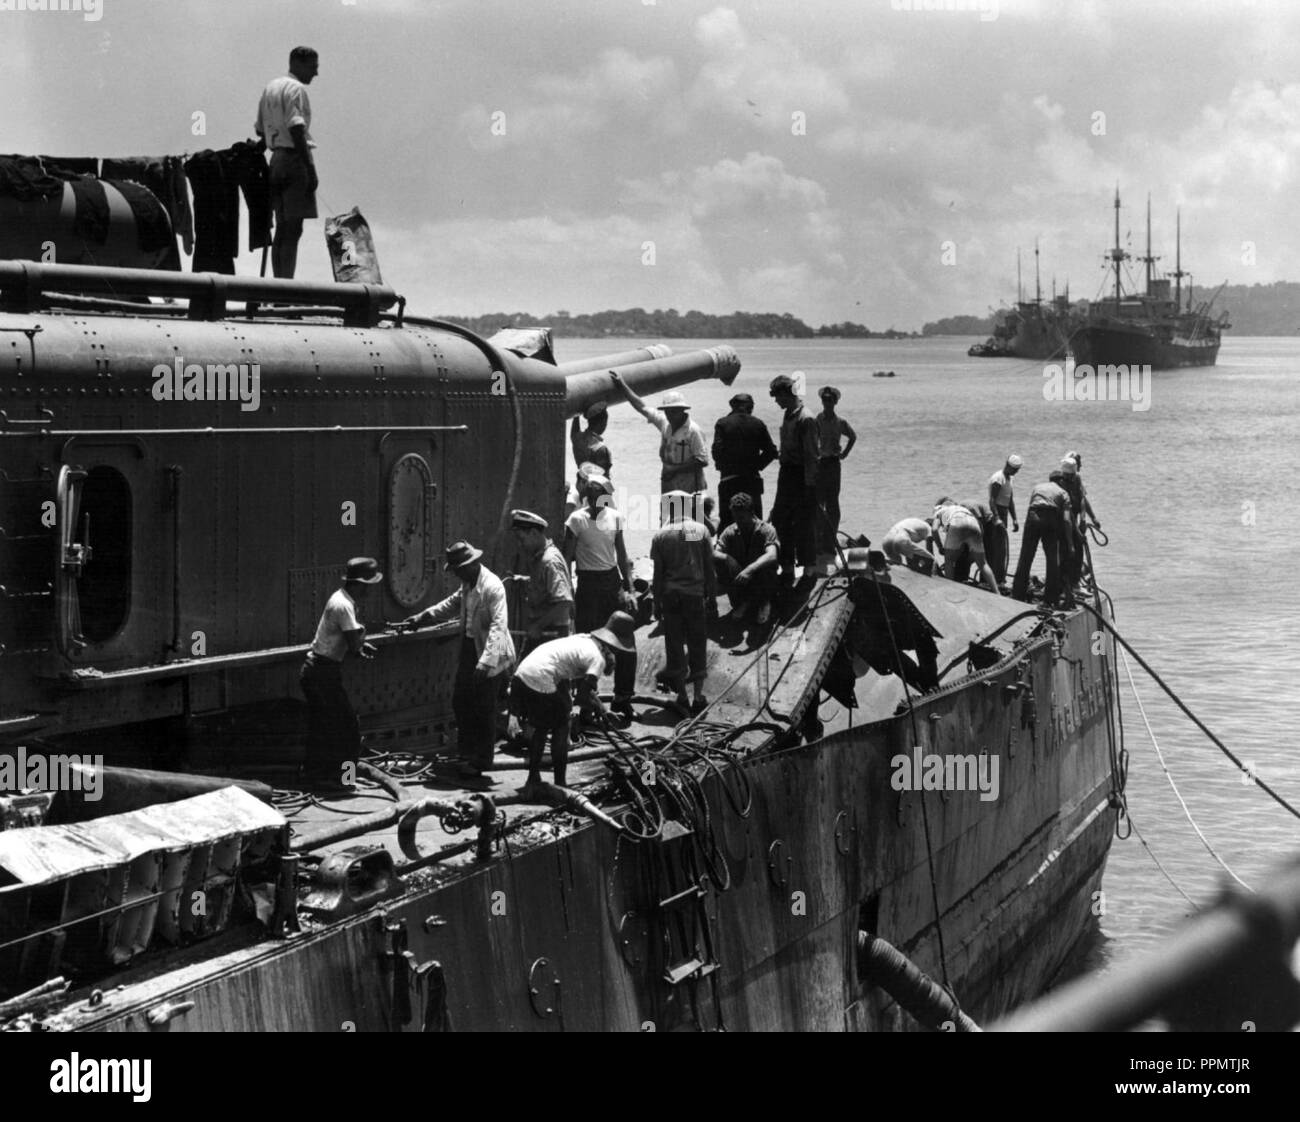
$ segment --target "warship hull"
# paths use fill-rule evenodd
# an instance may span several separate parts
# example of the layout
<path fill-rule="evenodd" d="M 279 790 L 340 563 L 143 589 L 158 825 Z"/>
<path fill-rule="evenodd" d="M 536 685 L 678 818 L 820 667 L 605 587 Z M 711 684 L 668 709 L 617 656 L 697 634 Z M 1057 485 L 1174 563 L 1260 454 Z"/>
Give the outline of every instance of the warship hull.
<path fill-rule="evenodd" d="M 672 1030 L 898 1030 L 918 1027 L 885 990 L 862 979 L 858 964 L 858 934 L 866 929 L 889 941 L 931 977 L 949 982 L 968 1015 L 985 1022 L 1041 992 L 1091 927 L 1111 836 L 1105 662 L 1093 656 L 1090 622 L 1081 612 L 1062 618 L 1060 631 L 1027 640 L 997 665 L 917 700 L 913 712 L 831 731 L 812 742 L 782 749 L 770 744 L 740 764 L 753 795 L 744 817 L 729 805 L 718 774 L 703 783 L 730 883 L 724 891 L 704 878 L 702 928 L 694 933 L 696 949 L 712 968 L 675 986 L 666 980 L 669 937 L 656 918 L 655 896 L 667 893 L 654 843 L 635 843 L 603 826 L 539 824 L 520 831 L 492 861 L 441 868 L 433 879 L 374 909 L 289 940 L 229 947 L 208 943 L 200 961 L 164 961 L 114 994 L 112 977 L 99 984 L 111 997 L 96 1009 L 68 1013 L 65 1027 L 129 1031 L 147 1028 L 150 1010 L 194 1003 L 171 1023 L 171 1031 Z M 973 790 L 899 791 L 891 779 L 898 758 L 912 753 L 918 740 L 924 753 L 977 752 L 998 760 L 996 799 Z M 954 588 L 951 582 L 918 577 L 906 588 L 916 604 Z M 822 619 L 820 638 L 831 645 L 843 623 Z M 812 675 L 796 687 L 815 701 L 819 693 Z"/>
<path fill-rule="evenodd" d="M 1151 325 L 1140 323 L 1108 323 L 1081 327 L 1070 340 L 1076 362 L 1094 366 L 1111 365 L 1148 366 L 1153 369 L 1167 369 L 1216 365 L 1220 343 L 1217 333 L 1194 339 L 1180 338 L 1174 335 L 1164 338 Z"/>

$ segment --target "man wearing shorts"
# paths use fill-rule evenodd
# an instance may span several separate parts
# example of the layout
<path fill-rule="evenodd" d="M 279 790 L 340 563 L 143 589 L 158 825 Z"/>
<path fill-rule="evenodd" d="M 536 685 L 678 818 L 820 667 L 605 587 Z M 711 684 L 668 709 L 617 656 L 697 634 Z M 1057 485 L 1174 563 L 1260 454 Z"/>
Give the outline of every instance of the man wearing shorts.
<path fill-rule="evenodd" d="M 271 250 L 272 272 L 278 278 L 293 279 L 296 269 L 297 249 L 305 219 L 317 217 L 315 193 L 319 183 L 311 149 L 315 146 L 310 135 L 311 111 L 306 87 L 318 73 L 318 54 L 313 48 L 298 46 L 291 51 L 289 63 L 290 75 L 274 78 L 262 93 L 255 130 L 271 152 L 269 179 L 275 227 Z"/>
<path fill-rule="evenodd" d="M 935 532 L 941 539 L 945 558 L 944 575 L 950 579 L 956 579 L 957 565 L 964 547 L 969 553 L 969 557 L 978 570 L 984 586 L 996 595 L 999 591 L 997 581 L 986 559 L 982 529 L 977 518 L 966 509 L 945 497 L 940 499 L 936 505 L 932 521 Z"/>
<path fill-rule="evenodd" d="M 895 524 L 886 535 L 881 546 L 890 563 L 905 564 L 910 568 L 928 574 L 934 569 L 934 536 L 931 524 L 921 518 L 906 518 Z"/>
<path fill-rule="evenodd" d="M 541 762 L 548 735 L 550 739 L 555 785 L 565 786 L 572 698 L 570 684 L 577 683 L 577 702 L 582 708 L 599 716 L 605 712 L 596 693 L 599 676 L 613 670 L 615 652 L 635 654 L 635 622 L 627 613 L 614 612 L 604 626 L 586 634 L 573 635 L 542 643 L 521 661 L 511 684 L 510 699 L 512 712 L 532 727 L 526 784 L 522 791 L 526 797 L 536 793 L 541 781 Z"/>

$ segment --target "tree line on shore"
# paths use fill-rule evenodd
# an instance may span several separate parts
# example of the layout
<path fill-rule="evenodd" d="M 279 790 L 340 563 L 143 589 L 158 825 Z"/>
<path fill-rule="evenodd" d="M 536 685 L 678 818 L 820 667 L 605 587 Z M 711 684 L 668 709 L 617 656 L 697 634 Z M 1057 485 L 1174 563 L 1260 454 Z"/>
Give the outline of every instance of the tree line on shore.
<path fill-rule="evenodd" d="M 681 313 L 674 309 L 648 311 L 638 308 L 577 314 L 561 311 L 540 317 L 525 313 L 492 313 L 471 317 L 447 315 L 442 318 L 488 336 L 505 327 L 550 327 L 555 337 L 599 337 L 604 336 L 670 338 L 907 338 L 916 334 L 895 330 L 873 331 L 864 325 L 847 321 L 814 328 L 791 314 L 736 312 L 724 315 L 712 315 L 693 310 Z"/>

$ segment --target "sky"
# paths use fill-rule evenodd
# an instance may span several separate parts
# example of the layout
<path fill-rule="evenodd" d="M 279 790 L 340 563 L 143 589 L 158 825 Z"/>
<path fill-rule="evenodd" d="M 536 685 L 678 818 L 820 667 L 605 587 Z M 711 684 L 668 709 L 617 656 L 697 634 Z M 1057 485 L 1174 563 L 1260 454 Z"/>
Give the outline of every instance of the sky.
<path fill-rule="evenodd" d="M 1094 298 L 1104 285 L 1116 187 L 1122 192 L 1121 241 L 1141 253 L 1149 193 L 1159 269 L 1173 269 L 1175 208 L 1182 208 L 1183 264 L 1199 287 L 1300 279 L 1300 2 L 1258 0 L 750 0 L 725 4 L 676 0 L 99 0 L 98 12 L 23 10 L 52 0 L 0 0 L 0 152 L 123 157 L 199 151 L 250 137 L 259 94 L 299 42 L 320 51 L 320 73 L 310 88 L 322 217 L 358 206 L 371 225 L 384 278 L 421 314 L 588 312 L 616 308 L 793 313 L 814 326 L 844 320 L 911 331 L 946 314 L 981 314 L 1015 299 L 1017 248 L 1031 296 L 1037 239 L 1044 291 L 1055 283 L 1076 298 Z M 321 221 L 306 224 L 298 276 L 330 279 Z M 244 254 L 237 271 L 257 274 L 261 254 Z"/>

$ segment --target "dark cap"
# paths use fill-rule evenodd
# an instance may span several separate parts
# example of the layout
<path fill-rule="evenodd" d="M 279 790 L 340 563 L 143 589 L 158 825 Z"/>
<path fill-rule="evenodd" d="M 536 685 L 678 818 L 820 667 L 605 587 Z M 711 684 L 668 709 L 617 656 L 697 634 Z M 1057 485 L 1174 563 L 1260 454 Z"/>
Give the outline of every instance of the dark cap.
<path fill-rule="evenodd" d="M 839 390 L 832 386 L 824 386 L 819 391 L 819 396 L 823 399 L 830 399 L 837 402 L 841 399 L 841 394 Z"/>
<path fill-rule="evenodd" d="M 636 625 L 632 616 L 624 612 L 617 611 L 610 616 L 604 627 L 590 632 L 591 637 L 626 653 L 634 653 L 636 649 L 634 633 Z"/>
<path fill-rule="evenodd" d="M 378 563 L 374 558 L 366 557 L 356 557 L 348 560 L 344 579 L 348 582 L 368 584 L 376 584 L 382 580 L 382 573 L 379 569 Z"/>
<path fill-rule="evenodd" d="M 444 569 L 449 572 L 468 566 L 482 557 L 484 553 L 465 540 L 459 540 L 446 549 Z"/>
<path fill-rule="evenodd" d="M 538 529 L 544 531 L 548 529 L 548 522 L 538 514 L 524 510 L 511 510 L 511 529 Z"/>
<path fill-rule="evenodd" d="M 754 402 L 752 396 L 746 393 L 739 393 L 730 398 L 729 405 L 734 408 L 741 405 L 747 405 L 753 408 Z"/>
<path fill-rule="evenodd" d="M 771 380 L 769 388 L 770 396 L 774 396 L 782 390 L 794 393 L 794 382 L 792 378 L 786 375 L 779 375 Z"/>

